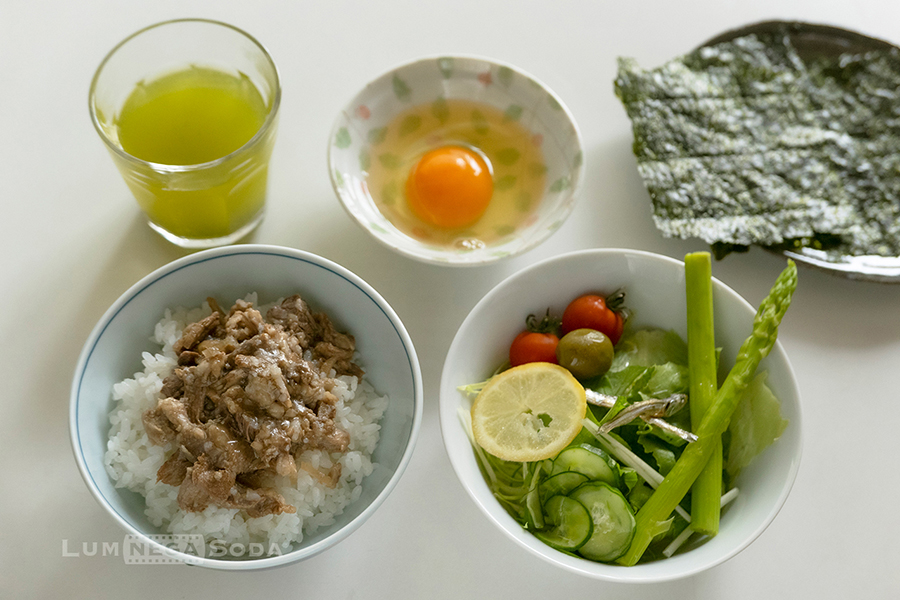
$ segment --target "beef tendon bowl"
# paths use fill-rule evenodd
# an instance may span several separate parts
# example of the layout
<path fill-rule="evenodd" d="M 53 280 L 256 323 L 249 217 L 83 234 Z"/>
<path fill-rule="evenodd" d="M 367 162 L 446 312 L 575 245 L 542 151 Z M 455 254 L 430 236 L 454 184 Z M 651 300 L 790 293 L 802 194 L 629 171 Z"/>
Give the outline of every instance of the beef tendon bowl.
<path fill-rule="evenodd" d="M 354 337 L 336 330 L 327 314 L 315 311 L 297 294 L 260 311 L 252 294 L 224 311 L 212 297 L 204 308 L 168 310 L 155 328 L 154 341 L 162 347 L 156 354 L 143 353 L 144 370 L 114 386 L 115 407 L 112 414 L 106 465 L 115 483 L 145 496 L 149 520 L 173 533 L 190 533 L 225 542 L 276 544 L 282 552 L 322 525 L 328 524 L 359 496 L 362 479 L 372 472 L 371 454 L 379 439 L 379 421 L 389 399 L 377 395 L 354 358 Z"/>
<path fill-rule="evenodd" d="M 198 252 L 164 265 L 134 284 L 103 314 L 85 343 L 74 374 L 70 408 L 70 433 L 76 463 L 94 499 L 127 531 L 127 547 L 160 559 L 225 570 L 256 570 L 287 564 L 319 554 L 348 537 L 378 509 L 396 485 L 410 459 L 421 422 L 423 395 L 421 373 L 412 340 L 394 310 L 368 283 L 338 264 L 306 252 L 275 246 L 248 244 Z"/>

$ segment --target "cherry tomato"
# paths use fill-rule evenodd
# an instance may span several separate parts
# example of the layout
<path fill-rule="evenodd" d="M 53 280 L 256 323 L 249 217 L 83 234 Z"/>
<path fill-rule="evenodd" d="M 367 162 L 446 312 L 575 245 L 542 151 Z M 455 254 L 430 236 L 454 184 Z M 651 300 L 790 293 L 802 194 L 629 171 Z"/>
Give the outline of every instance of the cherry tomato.
<path fill-rule="evenodd" d="M 509 356 L 511 365 L 516 366 L 532 362 L 546 362 L 557 364 L 556 350 L 559 342 L 558 333 L 560 322 L 558 318 L 551 316 L 548 308 L 545 316 L 539 320 L 534 314 L 528 315 L 526 322 L 526 329 L 516 336 L 510 347 Z"/>
<path fill-rule="evenodd" d="M 556 350 L 560 339 L 554 333 L 546 333 L 534 332 L 526 330 L 517 335 L 510 346 L 509 359 L 512 366 L 518 366 L 522 364 L 533 362 L 542 362 L 557 363 Z"/>
<path fill-rule="evenodd" d="M 606 335 L 614 345 L 618 343 L 623 331 L 625 318 L 621 307 L 624 299 L 624 292 L 619 291 L 606 298 L 591 294 L 582 296 L 572 301 L 565 310 L 562 317 L 562 332 L 566 333 L 579 329 L 594 329 Z"/>

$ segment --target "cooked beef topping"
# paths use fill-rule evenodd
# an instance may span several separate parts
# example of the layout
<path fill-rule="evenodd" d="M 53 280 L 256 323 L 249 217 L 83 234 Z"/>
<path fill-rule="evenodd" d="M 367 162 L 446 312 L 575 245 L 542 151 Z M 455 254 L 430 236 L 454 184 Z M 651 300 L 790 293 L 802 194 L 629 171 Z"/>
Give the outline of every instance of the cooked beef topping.
<path fill-rule="evenodd" d="M 312 312 L 301 296 L 294 295 L 270 309 L 265 317 L 249 303 L 238 300 L 226 314 L 213 299 L 209 299 L 212 314 L 187 326 L 174 346 L 178 365 L 164 381 L 156 406 L 143 414 L 143 422 L 150 441 L 161 446 L 172 441 L 176 448 L 157 472 L 158 481 L 179 487 L 178 506 L 187 511 L 201 511 L 210 505 L 244 509 L 250 517 L 296 510 L 267 484 L 275 475 L 297 479 L 298 467 L 332 488 L 341 476 L 339 463 L 325 474 L 298 459 L 302 452 L 311 448 L 340 453 L 347 451 L 350 435 L 335 424 L 334 376 L 347 375 L 362 377 L 363 371 L 353 361 L 355 342 L 353 336 L 337 331 L 326 314 Z"/>

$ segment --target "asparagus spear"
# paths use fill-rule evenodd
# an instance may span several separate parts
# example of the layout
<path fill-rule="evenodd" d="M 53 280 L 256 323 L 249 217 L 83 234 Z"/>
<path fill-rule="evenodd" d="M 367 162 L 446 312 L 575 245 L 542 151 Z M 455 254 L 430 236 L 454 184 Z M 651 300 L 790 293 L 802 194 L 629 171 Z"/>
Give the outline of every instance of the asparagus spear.
<path fill-rule="evenodd" d="M 710 253 L 698 252 L 685 255 L 685 278 L 687 309 L 688 360 L 690 381 L 691 424 L 693 430 L 697 430 L 705 413 L 714 400 L 717 388 L 716 369 L 716 354 L 713 323 L 713 306 Z M 721 508 L 722 482 L 722 446 L 720 438 L 711 451 L 711 457 L 693 484 L 691 495 L 691 526 L 694 531 L 711 536 L 717 535 Z"/>
<path fill-rule="evenodd" d="M 793 261 L 788 260 L 788 265 L 779 276 L 769 294 L 761 303 L 754 319 L 752 332 L 742 345 L 738 353 L 735 364 L 715 396 L 715 400 L 704 415 L 697 431 L 698 441 L 688 445 L 672 469 L 636 515 L 636 531 L 629 551 L 617 561 L 628 566 L 636 564 L 671 513 L 687 493 L 711 455 L 721 435 L 725 430 L 743 392 L 751 380 L 760 362 L 771 350 L 776 340 L 778 327 L 788 307 L 797 283 L 797 270 Z"/>

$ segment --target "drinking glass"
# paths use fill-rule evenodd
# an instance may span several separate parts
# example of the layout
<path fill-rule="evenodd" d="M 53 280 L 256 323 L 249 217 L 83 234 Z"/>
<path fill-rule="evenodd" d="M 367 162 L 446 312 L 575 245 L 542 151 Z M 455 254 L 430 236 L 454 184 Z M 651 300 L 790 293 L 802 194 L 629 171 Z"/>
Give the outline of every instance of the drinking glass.
<path fill-rule="evenodd" d="M 133 34 L 113 48 L 99 66 L 90 87 L 89 104 L 92 121 L 112 156 L 115 164 L 147 218 L 149 225 L 166 239 L 182 247 L 203 248 L 233 243 L 254 229 L 262 219 L 266 200 L 268 165 L 274 143 L 281 92 L 277 69 L 267 50 L 255 39 L 240 29 L 224 23 L 203 19 L 178 19 L 152 25 Z M 212 70 L 251 84 L 261 97 L 265 112 L 262 124 L 253 136 L 236 150 L 195 164 L 166 164 L 137 157 L 125 150 L 120 139 L 120 119 L 123 110 L 133 93 L 161 79 L 191 68 L 207 74 Z M 145 123 L 146 132 L 152 137 L 158 130 Z M 236 124 L 224 120 L 216 126 L 227 128 Z"/>

